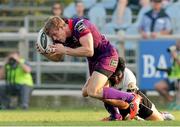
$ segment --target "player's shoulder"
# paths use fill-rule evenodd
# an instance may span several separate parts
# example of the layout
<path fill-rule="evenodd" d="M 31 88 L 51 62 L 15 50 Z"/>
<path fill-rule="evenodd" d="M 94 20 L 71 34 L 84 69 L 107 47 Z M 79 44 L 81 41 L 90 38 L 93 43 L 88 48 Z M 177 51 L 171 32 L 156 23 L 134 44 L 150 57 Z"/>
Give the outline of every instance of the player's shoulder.
<path fill-rule="evenodd" d="M 88 20 L 83 18 L 77 18 L 73 19 L 74 21 L 74 30 L 78 30 L 76 31 L 81 32 L 88 28 L 87 24 Z"/>
<path fill-rule="evenodd" d="M 89 33 L 91 33 L 90 23 L 87 19 L 81 18 L 75 18 L 77 19 L 73 19 L 74 32 L 76 36 L 81 37 Z"/>
<path fill-rule="evenodd" d="M 135 80 L 136 78 L 134 74 L 130 69 L 126 67 L 124 73 L 124 74 L 126 78 Z"/>
<path fill-rule="evenodd" d="M 124 72 L 129 74 L 133 74 L 133 73 L 130 69 L 126 67 L 124 71 Z"/>

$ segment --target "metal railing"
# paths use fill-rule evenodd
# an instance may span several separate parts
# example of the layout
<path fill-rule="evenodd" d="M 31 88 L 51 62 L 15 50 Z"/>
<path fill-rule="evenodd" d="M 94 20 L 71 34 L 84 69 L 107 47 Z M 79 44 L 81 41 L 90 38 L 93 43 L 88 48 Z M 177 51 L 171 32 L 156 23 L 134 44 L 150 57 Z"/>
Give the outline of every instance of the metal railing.
<path fill-rule="evenodd" d="M 51 88 L 55 87 L 68 88 L 80 88 L 82 84 L 77 85 L 73 85 L 77 83 L 75 83 L 66 85 L 64 84 L 60 84 L 62 85 L 52 83 L 52 85 L 51 86 L 44 83 L 43 85 L 42 80 L 42 73 L 68 73 L 81 74 L 85 74 L 87 78 L 88 74 L 88 68 L 86 63 L 84 62 L 69 62 L 65 61 L 56 63 L 54 62 L 45 61 L 41 61 L 41 56 L 39 53 L 35 52 L 36 56 L 36 61 L 29 61 L 30 65 L 31 65 L 36 76 L 35 75 L 36 83 L 35 81 L 36 87 L 51 87 Z M 21 42 L 28 43 L 28 44 L 36 41 L 37 37 L 37 33 L 31 33 L 23 32 L 25 33 L 18 32 L 20 33 L 0 33 L 0 41 L 17 41 L 22 44 Z M 130 40 L 136 42 L 136 47 L 138 46 L 138 41 L 142 39 L 141 38 L 139 35 L 130 36 L 126 35 L 128 36 L 117 35 L 106 35 L 108 39 L 112 41 L 115 40 L 119 42 L 120 43 L 118 44 L 123 46 L 125 41 Z M 138 62 L 137 62 L 139 58 L 138 57 L 138 49 L 139 48 L 135 48 L 135 57 L 133 58 L 135 62 L 133 63 L 127 63 L 127 66 L 135 72 L 138 73 Z M 178 35 L 168 35 L 166 36 L 160 36 L 157 38 L 162 39 L 180 39 L 180 36 Z M 19 49 L 20 53 L 27 49 L 27 52 L 29 47 L 26 45 L 22 45 L 24 46 L 18 46 L 20 47 Z M 0 65 L 3 65 L 3 63 L 1 60 Z M 123 52 L 122 51 L 121 48 L 119 51 Z M 28 59 L 28 57 L 25 58 Z"/>
<path fill-rule="evenodd" d="M 44 23 L 44 22 L 49 16 L 49 15 L 33 16 L 29 15 L 24 17 L 22 16 L 1 16 L 0 19 L 0 31 L 5 32 L 3 31 L 12 32 L 18 32 L 20 27 L 21 28 L 24 27 L 27 31 L 36 32 L 37 32 Z"/>

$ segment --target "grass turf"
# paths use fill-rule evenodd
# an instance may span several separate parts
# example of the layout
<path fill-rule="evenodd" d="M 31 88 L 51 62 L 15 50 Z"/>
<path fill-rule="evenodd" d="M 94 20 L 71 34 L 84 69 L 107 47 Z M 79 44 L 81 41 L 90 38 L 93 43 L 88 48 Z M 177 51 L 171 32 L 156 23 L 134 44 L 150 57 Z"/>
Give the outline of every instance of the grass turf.
<path fill-rule="evenodd" d="M 39 110 L 35 109 L 32 109 L 28 111 L 15 110 L 17 111 L 0 111 L 0 124 L 1 126 L 10 125 L 22 126 L 27 125 L 31 125 L 31 126 L 35 125 L 39 125 L 56 126 L 56 125 L 61 126 L 70 126 L 68 125 L 77 126 L 180 126 L 180 111 L 171 111 L 172 114 L 175 115 L 176 119 L 175 121 L 165 121 L 161 122 L 145 121 L 124 121 L 104 122 L 99 121 L 104 117 L 108 116 L 108 113 L 105 112 L 105 110 L 99 109 L 70 109 L 50 110 L 42 110 L 44 109 Z"/>

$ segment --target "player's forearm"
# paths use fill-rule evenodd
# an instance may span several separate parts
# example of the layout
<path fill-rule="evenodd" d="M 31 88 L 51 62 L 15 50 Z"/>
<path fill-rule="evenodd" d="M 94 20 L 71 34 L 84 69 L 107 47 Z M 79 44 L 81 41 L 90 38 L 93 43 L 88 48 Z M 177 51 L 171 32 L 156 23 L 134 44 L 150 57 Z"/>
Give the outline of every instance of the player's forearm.
<path fill-rule="evenodd" d="M 92 57 L 94 54 L 94 50 L 92 50 L 89 48 L 83 47 L 79 47 L 74 49 L 72 48 L 66 47 L 65 54 L 67 55 L 81 57 Z"/>

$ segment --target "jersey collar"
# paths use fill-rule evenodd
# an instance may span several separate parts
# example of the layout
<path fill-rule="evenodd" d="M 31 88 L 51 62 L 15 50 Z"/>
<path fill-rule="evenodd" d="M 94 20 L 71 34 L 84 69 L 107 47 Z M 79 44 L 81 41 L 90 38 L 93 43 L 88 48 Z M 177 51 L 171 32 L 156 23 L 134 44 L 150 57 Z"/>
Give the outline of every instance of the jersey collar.
<path fill-rule="evenodd" d="M 73 20 L 71 19 L 68 20 L 68 25 L 71 31 L 73 31 Z"/>

